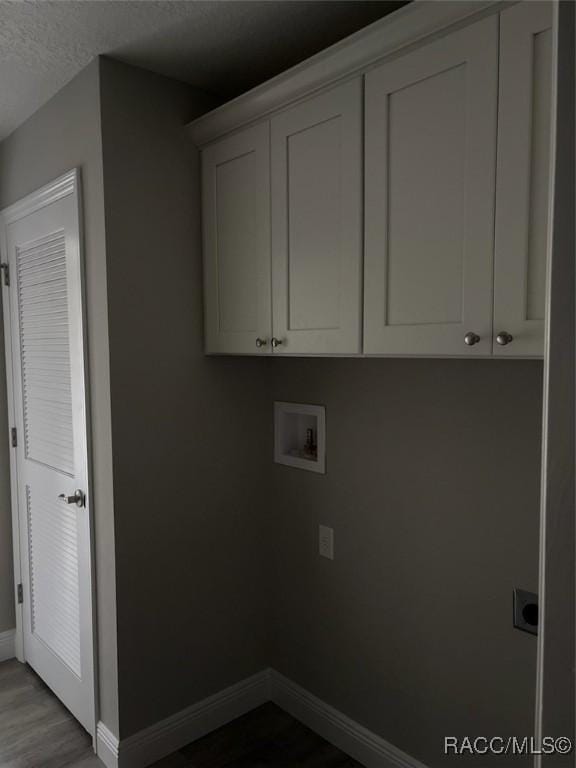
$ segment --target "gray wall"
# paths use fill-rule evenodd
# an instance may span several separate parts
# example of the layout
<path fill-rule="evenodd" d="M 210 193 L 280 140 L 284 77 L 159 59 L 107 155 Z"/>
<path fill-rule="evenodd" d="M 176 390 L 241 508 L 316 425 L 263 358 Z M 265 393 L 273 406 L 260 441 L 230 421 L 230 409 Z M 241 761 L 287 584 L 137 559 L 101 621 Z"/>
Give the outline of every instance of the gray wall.
<path fill-rule="evenodd" d="M 532 732 L 536 639 L 511 629 L 511 590 L 514 585 L 536 590 L 542 365 L 538 362 L 207 358 L 203 356 L 198 157 L 181 127 L 208 104 L 204 95 L 187 86 L 105 59 L 92 65 L 0 146 L 0 205 L 5 206 L 76 164 L 82 167 L 84 179 L 96 513 L 102 720 L 123 738 L 272 663 L 281 672 L 432 766 L 440 765 L 443 735 Z M 328 473 L 325 477 L 273 465 L 271 425 L 273 399 L 323 403 L 327 405 Z M 333 563 L 317 557 L 317 524 L 334 525 L 337 557 Z M 119 711 L 116 700 L 115 597 L 118 601 Z M 99 94 L 101 102 L 103 170 L 100 151 Z"/>
<path fill-rule="evenodd" d="M 188 86 L 104 58 L 101 65 L 104 168 L 106 212 L 117 557 L 120 736 L 125 737 L 257 671 L 267 665 L 269 579 L 267 574 L 270 420 L 267 361 L 252 359 L 216 359 L 203 356 L 199 182 L 198 155 L 185 133 L 184 125 L 207 106 L 206 97 Z"/>
<path fill-rule="evenodd" d="M 275 533 L 275 621 L 273 667 L 433 768 L 441 764 L 444 735 L 533 734 L 536 637 L 512 629 L 512 587 L 537 591 L 542 362 L 535 361 L 377 360 L 286 359 L 273 361 L 274 399 L 327 405 L 327 476 L 274 466 L 274 502 L 270 507 Z M 335 561 L 317 556 L 319 523 L 335 528 Z"/>
<path fill-rule="evenodd" d="M 100 130 L 98 65 L 95 61 L 81 73 L 0 145 L 0 208 L 7 206 L 73 167 L 81 167 L 84 202 L 84 221 L 87 298 L 87 316 L 93 459 L 93 509 L 96 528 L 96 555 L 101 719 L 115 732 L 118 724 L 116 670 L 116 636 L 113 515 L 109 376 L 103 186 Z M 6 441 L 1 439 L 0 472 L 2 516 L 9 476 L 8 459 L 5 450 Z M 3 389 L 0 393 L 0 434 L 5 436 L 5 399 Z M 10 547 L 9 539 L 2 536 L 0 543 L 0 562 L 9 557 Z M 0 376 L 3 388 L 4 373 L 2 369 Z"/>

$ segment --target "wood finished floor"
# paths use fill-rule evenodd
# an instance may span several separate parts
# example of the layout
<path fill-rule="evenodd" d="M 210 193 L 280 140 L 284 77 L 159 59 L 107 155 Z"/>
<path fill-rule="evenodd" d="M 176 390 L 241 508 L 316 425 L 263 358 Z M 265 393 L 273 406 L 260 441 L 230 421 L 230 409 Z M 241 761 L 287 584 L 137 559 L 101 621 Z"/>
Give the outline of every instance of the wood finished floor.
<path fill-rule="evenodd" d="M 103 768 L 103 764 L 93 754 L 90 738 L 58 700 L 30 668 L 15 661 L 0 663 L 0 768 Z M 151 768 L 295 768 L 299 766 L 311 768 L 362 768 L 360 764 L 324 740 L 270 702 L 154 764 Z"/>

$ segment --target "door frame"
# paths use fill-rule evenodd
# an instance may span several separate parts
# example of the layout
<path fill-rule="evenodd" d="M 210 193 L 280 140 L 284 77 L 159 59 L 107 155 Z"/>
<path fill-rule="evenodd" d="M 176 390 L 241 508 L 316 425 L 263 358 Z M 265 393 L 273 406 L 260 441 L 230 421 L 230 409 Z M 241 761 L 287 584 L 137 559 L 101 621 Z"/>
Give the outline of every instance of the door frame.
<path fill-rule="evenodd" d="M 93 703 L 92 739 L 95 747 L 99 712 L 98 689 L 95 557 L 95 526 L 91 491 L 92 483 L 91 435 L 86 306 L 85 251 L 84 245 L 82 191 L 80 168 L 73 168 L 0 212 L 0 250 L 2 264 L 8 264 L 7 229 L 8 225 L 70 195 L 74 195 L 76 199 L 75 212 L 78 228 L 79 271 L 82 309 L 80 317 L 75 319 L 80 323 L 83 343 L 84 416 L 86 428 L 87 458 L 87 479 L 85 493 L 88 500 L 87 508 L 89 519 L 89 562 L 90 581 L 91 653 L 92 668 L 90 672 Z M 15 417 L 16 409 L 13 373 L 12 324 L 10 291 L 2 274 L 2 294 L 8 415 L 8 433 L 10 457 L 10 477 L 14 586 L 14 598 L 16 622 L 15 635 L 15 656 L 22 663 L 26 662 L 23 631 L 23 604 L 18 602 L 18 586 L 22 581 L 20 518 L 18 487 L 18 470 L 16 453 L 11 446 L 10 429 L 16 422 Z"/>

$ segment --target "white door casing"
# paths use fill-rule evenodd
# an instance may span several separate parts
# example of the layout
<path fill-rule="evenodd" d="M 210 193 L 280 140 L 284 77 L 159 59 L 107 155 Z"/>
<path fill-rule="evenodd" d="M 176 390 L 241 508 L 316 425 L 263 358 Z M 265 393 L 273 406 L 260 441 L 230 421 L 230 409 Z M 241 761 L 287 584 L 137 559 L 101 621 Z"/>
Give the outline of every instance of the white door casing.
<path fill-rule="evenodd" d="M 79 171 L 74 170 L 0 213 L 3 255 L 9 270 L 9 285 L 3 287 L 8 386 L 12 424 L 17 430 L 17 447 L 12 449 L 11 476 L 14 505 L 16 579 L 22 583 L 23 599 L 18 625 L 20 653 L 92 735 L 95 731 L 95 708 L 92 563 L 83 306 L 83 278 L 81 250 Z M 66 503 L 59 495 L 72 496 L 78 488 L 85 496 L 84 506 Z"/>
<path fill-rule="evenodd" d="M 371 354 L 450 355 L 485 356 L 492 352 L 493 239 L 497 119 L 498 19 L 494 15 L 368 71 L 365 86 L 365 185 L 364 353 Z M 469 331 L 481 338 L 470 347 L 464 340 Z"/>

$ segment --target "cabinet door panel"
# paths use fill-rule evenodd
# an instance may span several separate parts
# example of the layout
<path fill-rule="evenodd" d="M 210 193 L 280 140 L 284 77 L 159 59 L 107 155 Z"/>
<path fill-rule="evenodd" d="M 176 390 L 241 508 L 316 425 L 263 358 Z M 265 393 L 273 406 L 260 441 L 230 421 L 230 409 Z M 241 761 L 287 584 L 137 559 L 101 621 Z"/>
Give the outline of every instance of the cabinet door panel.
<path fill-rule="evenodd" d="M 491 352 L 492 284 L 496 136 L 498 21 L 493 16 L 368 72 L 366 77 L 365 180 L 365 288 L 364 351 L 369 354 L 485 355 Z M 480 335 L 480 342 L 468 347 L 463 340 L 468 331 Z"/>
<path fill-rule="evenodd" d="M 270 249 L 269 124 L 265 123 L 244 130 L 207 147 L 202 154 L 206 340 L 206 351 L 210 353 L 265 353 L 270 351 L 271 320 Z M 268 342 L 262 346 L 255 345 L 258 338 Z"/>
<path fill-rule="evenodd" d="M 361 315 L 361 199 L 362 195 L 361 118 L 361 81 L 355 80 L 293 107 L 273 118 L 271 128 L 273 291 L 273 334 L 283 342 L 276 352 L 300 354 L 360 353 Z"/>
<path fill-rule="evenodd" d="M 524 2 L 507 9 L 501 14 L 499 123 L 495 257 L 494 354 L 501 356 L 543 355 L 543 347 L 547 252 L 550 151 L 552 8 L 548 2 Z M 496 341 L 497 334 L 502 331 L 511 335 L 514 341 L 501 347 Z"/>

